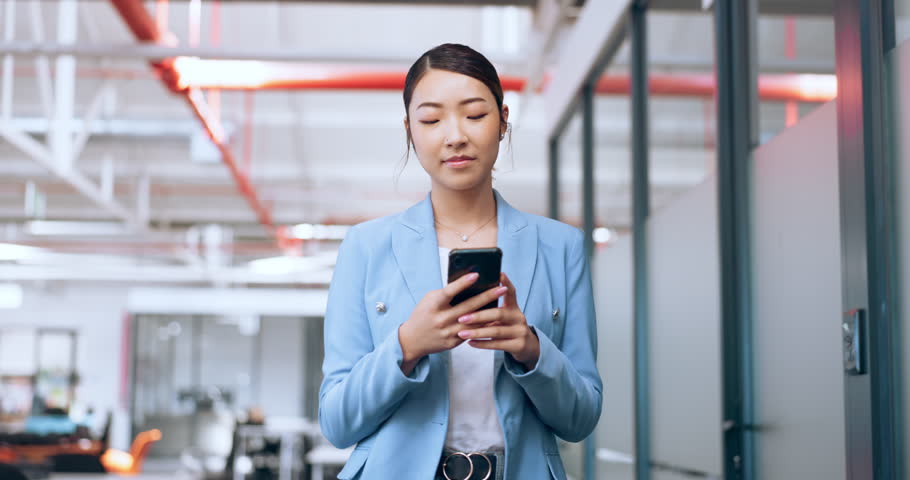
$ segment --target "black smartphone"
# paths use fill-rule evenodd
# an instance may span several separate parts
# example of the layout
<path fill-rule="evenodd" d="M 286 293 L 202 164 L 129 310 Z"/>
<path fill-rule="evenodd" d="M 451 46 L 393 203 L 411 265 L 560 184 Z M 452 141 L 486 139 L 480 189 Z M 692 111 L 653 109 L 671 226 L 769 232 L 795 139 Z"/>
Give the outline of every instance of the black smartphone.
<path fill-rule="evenodd" d="M 466 274 L 474 272 L 479 274 L 478 280 L 473 284 L 453 298 L 450 304 L 454 306 L 476 295 L 500 285 L 500 278 L 502 251 L 497 247 L 493 248 L 461 249 L 454 249 L 450 251 L 448 259 L 448 282 L 451 283 Z M 498 306 L 498 299 L 482 307 L 482 309 L 494 308 Z"/>

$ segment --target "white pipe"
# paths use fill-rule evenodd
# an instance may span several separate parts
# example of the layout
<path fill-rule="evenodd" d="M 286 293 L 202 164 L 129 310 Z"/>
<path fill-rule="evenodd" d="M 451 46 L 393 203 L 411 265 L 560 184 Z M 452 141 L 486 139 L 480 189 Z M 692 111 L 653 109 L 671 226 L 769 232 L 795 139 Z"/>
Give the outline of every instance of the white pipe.
<path fill-rule="evenodd" d="M 2 65 L 3 69 L 2 84 L 0 88 L 0 117 L 7 121 L 12 118 L 13 102 L 13 78 L 14 60 L 12 54 L 6 54 L 3 58 Z M 4 40 L 10 42 L 13 40 L 15 31 L 15 0 L 6 0 L 4 7 L 4 21 L 3 25 L 4 35 Z"/>
<path fill-rule="evenodd" d="M 92 128 L 100 113 L 102 106 L 113 89 L 113 80 L 106 80 L 99 88 L 89 106 L 85 115 L 81 126 L 76 133 L 72 148 L 72 162 L 77 162 L 91 134 Z"/>
<path fill-rule="evenodd" d="M 35 59 L 36 69 L 40 96 L 44 114 L 46 118 L 52 118 L 53 114 L 53 94 L 49 60 L 46 55 L 38 55 Z M 36 42 L 41 43 L 45 41 L 43 19 L 43 15 L 41 11 L 41 4 L 42 0 L 31 0 L 29 5 L 30 9 L 30 13 L 32 36 Z"/>
<path fill-rule="evenodd" d="M 30 136 L 19 131 L 0 121 L 0 136 L 24 152 L 35 161 L 58 177 L 67 182 L 83 195 L 109 212 L 133 225 L 137 224 L 132 214 L 117 202 L 106 198 L 98 187 L 82 174 L 75 170 L 61 168 L 51 155 L 46 146 L 35 140 Z"/>
<path fill-rule="evenodd" d="M 75 77 L 76 69 L 75 58 L 70 55 L 62 55 L 56 59 L 55 84 L 55 102 L 54 119 L 51 134 L 51 150 L 56 164 L 61 171 L 67 171 L 72 169 L 73 158 L 72 143 L 72 124 L 75 96 Z M 72 44 L 76 41 L 77 7 L 75 0 L 58 0 L 58 24 L 57 41 L 62 44 Z"/>
<path fill-rule="evenodd" d="M 361 66 L 368 64 L 391 66 L 410 66 L 414 59 L 412 55 L 378 52 L 372 53 L 340 51 L 333 52 L 325 49 L 313 50 L 296 50 L 229 49 L 205 46 L 195 47 L 136 44 L 95 44 L 91 43 L 55 44 L 24 42 L 15 42 L 8 40 L 0 45 L 0 53 L 9 53 L 21 56 L 45 55 L 49 56 L 70 55 L 81 57 L 159 60 L 178 56 L 211 59 L 238 60 L 257 60 L 273 62 L 306 62 L 336 64 L 355 64 Z M 523 62 L 523 56 L 493 56 L 488 57 L 502 73 L 516 73 Z"/>

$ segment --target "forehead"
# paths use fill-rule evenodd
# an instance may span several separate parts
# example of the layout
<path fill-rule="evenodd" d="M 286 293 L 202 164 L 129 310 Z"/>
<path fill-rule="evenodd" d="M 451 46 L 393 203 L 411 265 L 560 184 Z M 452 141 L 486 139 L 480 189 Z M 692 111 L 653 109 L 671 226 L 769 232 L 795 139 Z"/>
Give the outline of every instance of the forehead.
<path fill-rule="evenodd" d="M 496 105 L 492 92 L 483 82 L 467 75 L 443 70 L 431 69 L 426 72 L 418 82 L 414 90 L 411 103 L 411 108 L 415 108 L 424 102 L 440 103 L 444 105 L 457 105 L 462 99 L 480 97 Z"/>

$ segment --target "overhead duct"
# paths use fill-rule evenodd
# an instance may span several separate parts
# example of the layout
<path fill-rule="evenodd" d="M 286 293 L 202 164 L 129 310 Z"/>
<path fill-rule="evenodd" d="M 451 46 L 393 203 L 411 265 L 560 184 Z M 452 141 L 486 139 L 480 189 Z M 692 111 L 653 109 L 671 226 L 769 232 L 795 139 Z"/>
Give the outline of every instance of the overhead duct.
<path fill-rule="evenodd" d="M 184 98 L 221 154 L 222 161 L 228 168 L 239 191 L 254 212 L 259 222 L 270 235 L 274 236 L 281 246 L 288 246 L 282 230 L 273 223 L 271 211 L 265 204 L 245 171 L 241 169 L 226 141 L 224 128 L 219 119 L 212 115 L 210 108 L 200 90 L 192 88 L 175 92 Z M 141 0 L 110 0 L 113 6 L 125 21 L 129 29 L 140 42 L 159 43 L 163 38 L 165 32 L 160 32 L 154 20 L 149 14 Z M 175 76 L 172 60 L 152 61 L 152 67 L 170 89 L 173 84 L 168 80 Z"/>

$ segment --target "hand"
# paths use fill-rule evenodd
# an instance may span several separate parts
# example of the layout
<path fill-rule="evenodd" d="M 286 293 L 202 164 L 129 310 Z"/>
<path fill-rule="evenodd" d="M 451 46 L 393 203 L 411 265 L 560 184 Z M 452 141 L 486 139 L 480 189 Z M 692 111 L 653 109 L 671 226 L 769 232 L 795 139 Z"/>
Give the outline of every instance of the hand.
<path fill-rule="evenodd" d="M 539 339 L 527 323 L 526 318 L 518 307 L 515 287 L 504 273 L 501 273 L 501 282 L 507 289 L 503 304 L 500 308 L 482 310 L 459 317 L 458 322 L 469 328 L 459 332 L 458 336 L 469 341 L 470 346 L 477 348 L 502 350 L 512 355 L 515 360 L 523 364 L 528 371 L 533 370 L 539 358 L 540 350 Z"/>
<path fill-rule="evenodd" d="M 495 287 L 468 299 L 453 307 L 449 304 L 454 297 L 478 280 L 478 273 L 472 273 L 463 276 L 440 289 L 428 292 L 418 303 L 408 320 L 399 327 L 398 333 L 403 355 L 401 370 L 405 375 L 409 375 L 418 361 L 426 355 L 452 349 L 465 341 L 457 334 L 468 327 L 457 322 L 458 318 L 475 311 L 504 295 L 508 290 L 506 286 Z"/>

